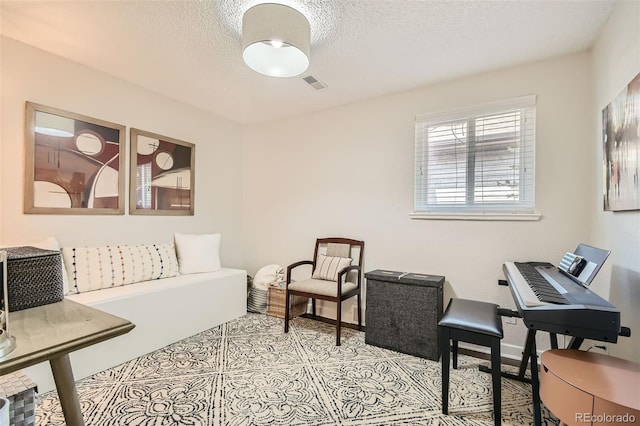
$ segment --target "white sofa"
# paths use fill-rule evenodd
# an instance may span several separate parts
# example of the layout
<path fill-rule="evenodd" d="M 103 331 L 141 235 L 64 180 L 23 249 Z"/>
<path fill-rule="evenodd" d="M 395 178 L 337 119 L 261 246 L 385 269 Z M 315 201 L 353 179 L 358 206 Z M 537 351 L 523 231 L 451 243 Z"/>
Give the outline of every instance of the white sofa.
<path fill-rule="evenodd" d="M 136 326 L 131 332 L 69 354 L 75 380 L 80 379 L 117 365 L 246 314 L 246 270 L 223 268 L 215 272 L 193 273 L 82 293 L 66 295 L 66 298 L 130 320 Z M 37 385 L 40 393 L 54 389 L 55 385 L 48 362 L 25 368 L 25 372 Z"/>

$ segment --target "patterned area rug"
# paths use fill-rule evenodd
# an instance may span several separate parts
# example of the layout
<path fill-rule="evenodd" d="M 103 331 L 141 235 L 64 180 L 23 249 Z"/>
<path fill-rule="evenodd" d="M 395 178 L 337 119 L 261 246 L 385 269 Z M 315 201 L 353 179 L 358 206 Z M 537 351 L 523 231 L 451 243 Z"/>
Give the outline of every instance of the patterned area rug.
<path fill-rule="evenodd" d="M 491 375 L 477 371 L 482 360 L 460 355 L 458 370 L 451 370 L 450 416 L 441 415 L 441 376 L 439 363 L 364 344 L 364 333 L 349 329 L 343 329 L 342 347 L 335 347 L 335 328 L 327 324 L 303 318 L 293 319 L 289 334 L 283 334 L 283 320 L 259 314 L 248 315 L 175 343 L 151 353 L 79 381 L 77 387 L 86 425 L 401 425 L 493 425 Z M 504 425 L 532 425 L 532 414 L 530 386 L 513 380 L 502 379 L 502 421 Z M 36 425 L 65 425 L 56 391 L 51 391 L 37 397 Z M 543 424 L 558 424 L 556 420 L 544 409 Z"/>

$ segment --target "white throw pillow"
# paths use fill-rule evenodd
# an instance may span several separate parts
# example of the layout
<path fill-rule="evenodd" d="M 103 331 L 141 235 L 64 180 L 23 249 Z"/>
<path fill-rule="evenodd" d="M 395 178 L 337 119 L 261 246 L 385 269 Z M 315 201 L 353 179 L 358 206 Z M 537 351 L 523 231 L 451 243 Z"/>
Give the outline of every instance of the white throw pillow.
<path fill-rule="evenodd" d="M 351 265 L 353 259 L 349 258 L 327 256 L 319 254 L 316 261 L 315 269 L 313 273 L 312 278 L 337 282 L 338 276 L 338 272 L 344 268 Z"/>
<path fill-rule="evenodd" d="M 221 238 L 221 234 L 184 234 L 176 233 L 174 236 L 180 274 L 186 274 L 219 271 L 221 267 L 219 256 L 219 247 Z"/>

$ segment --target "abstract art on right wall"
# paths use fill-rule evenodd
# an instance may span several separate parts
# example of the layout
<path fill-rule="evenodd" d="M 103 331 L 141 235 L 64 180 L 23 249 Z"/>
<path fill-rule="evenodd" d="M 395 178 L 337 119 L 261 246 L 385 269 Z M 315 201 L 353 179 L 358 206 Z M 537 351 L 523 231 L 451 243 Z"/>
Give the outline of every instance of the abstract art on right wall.
<path fill-rule="evenodd" d="M 603 124 L 604 169 L 603 178 L 604 209 L 610 211 L 640 210 L 640 72 L 632 80 L 613 101 L 605 107 L 602 114 Z"/>

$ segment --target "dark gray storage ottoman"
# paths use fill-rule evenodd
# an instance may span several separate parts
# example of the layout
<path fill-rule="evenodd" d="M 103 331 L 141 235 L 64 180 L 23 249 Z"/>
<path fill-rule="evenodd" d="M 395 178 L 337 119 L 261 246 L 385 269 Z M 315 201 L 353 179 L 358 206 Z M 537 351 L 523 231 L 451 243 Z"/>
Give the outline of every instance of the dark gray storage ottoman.
<path fill-rule="evenodd" d="M 380 270 L 375 270 L 365 274 L 366 280 L 366 320 L 365 343 L 432 360 L 439 360 L 440 350 L 437 325 L 442 316 L 443 306 L 443 290 L 444 276 L 419 274 Z"/>
<path fill-rule="evenodd" d="M 7 279 L 9 311 L 12 312 L 61 301 L 64 297 L 62 267 L 60 251 L 45 250 L 29 246 L 5 248 L 7 255 Z M 0 269 L 0 282 L 2 282 L 2 269 Z M 0 296 L 2 296 L 2 286 L 0 286 Z"/>

